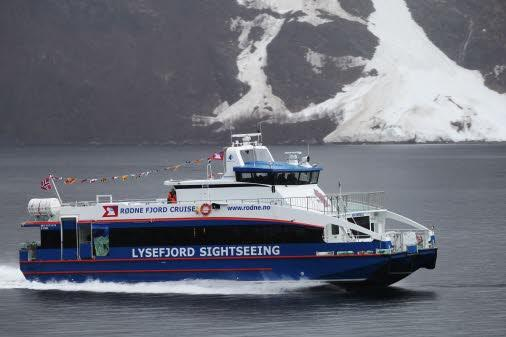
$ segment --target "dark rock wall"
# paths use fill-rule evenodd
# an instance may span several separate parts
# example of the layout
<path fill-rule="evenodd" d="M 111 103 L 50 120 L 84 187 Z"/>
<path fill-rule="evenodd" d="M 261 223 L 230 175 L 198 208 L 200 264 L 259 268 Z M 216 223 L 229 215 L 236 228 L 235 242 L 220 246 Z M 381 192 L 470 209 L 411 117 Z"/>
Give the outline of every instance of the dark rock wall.
<path fill-rule="evenodd" d="M 373 54 L 378 43 L 377 38 L 367 30 L 366 25 L 337 18 L 332 18 L 335 21 L 316 26 L 303 22 L 292 21 L 284 24 L 280 32 L 268 47 L 268 65 L 265 70 L 274 93 L 283 100 L 288 108 L 292 111 L 298 111 L 312 103 L 317 104 L 334 96 L 345 85 L 353 82 L 361 76 L 364 66 L 354 67 L 347 69 L 340 69 L 330 62 L 326 62 L 320 73 L 313 72 L 311 64 L 306 60 L 306 53 L 310 50 L 332 57 L 352 56 L 370 59 Z"/>
<path fill-rule="evenodd" d="M 220 102 L 237 100 L 247 89 L 237 78 L 236 58 L 239 52 L 237 45 L 237 33 L 230 30 L 230 17 L 249 15 L 233 1 L 190 1 L 184 0 L 154 1 L 43 1 L 13 0 L 0 2 L 0 109 L 3 119 L 0 129 L 0 142 L 39 143 L 113 142 L 168 142 L 200 139 L 199 131 L 191 127 L 191 114 L 206 111 Z M 210 131 L 205 137 L 213 137 Z"/>
<path fill-rule="evenodd" d="M 353 15 L 361 18 L 365 20 L 369 17 L 370 14 L 374 12 L 374 6 L 370 0 L 339 0 L 340 5 L 344 10 Z"/>

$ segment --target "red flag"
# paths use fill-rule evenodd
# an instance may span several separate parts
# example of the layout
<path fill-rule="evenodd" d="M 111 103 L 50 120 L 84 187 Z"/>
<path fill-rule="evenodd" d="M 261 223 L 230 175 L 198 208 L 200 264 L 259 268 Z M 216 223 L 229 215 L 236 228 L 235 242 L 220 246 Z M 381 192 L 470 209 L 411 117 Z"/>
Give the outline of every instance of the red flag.
<path fill-rule="evenodd" d="M 329 204 L 325 195 L 318 191 L 319 190 L 314 189 L 314 193 L 315 195 L 319 200 L 322 203 L 326 206 L 327 206 L 328 208 Z"/>
<path fill-rule="evenodd" d="M 224 151 L 220 151 L 222 152 L 217 152 L 212 154 L 208 159 L 211 160 L 223 160 L 224 158 Z"/>
<path fill-rule="evenodd" d="M 50 176 L 47 177 L 41 180 L 40 186 L 42 190 L 50 190 L 52 189 L 52 185 L 51 181 Z"/>

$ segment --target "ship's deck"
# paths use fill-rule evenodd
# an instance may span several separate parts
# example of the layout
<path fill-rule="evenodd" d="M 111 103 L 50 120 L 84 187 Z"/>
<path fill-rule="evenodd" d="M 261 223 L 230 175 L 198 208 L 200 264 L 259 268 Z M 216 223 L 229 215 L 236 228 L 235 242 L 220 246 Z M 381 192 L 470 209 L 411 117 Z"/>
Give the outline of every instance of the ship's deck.
<path fill-rule="evenodd" d="M 341 194 L 337 193 L 317 196 L 301 197 L 273 198 L 235 199 L 206 200 L 180 201 L 171 204 L 177 205 L 178 204 L 184 205 L 195 204 L 199 205 L 208 202 L 222 205 L 233 204 L 267 204 L 318 212 L 329 215 L 336 216 L 353 213 L 384 210 L 384 192 L 356 192 Z M 167 199 L 142 199 L 114 200 L 111 199 L 106 202 L 120 203 L 126 205 L 145 205 L 167 203 Z M 76 201 L 63 203 L 62 206 L 75 207 L 80 207 L 93 206 L 100 203 L 97 197 L 97 201 Z"/>

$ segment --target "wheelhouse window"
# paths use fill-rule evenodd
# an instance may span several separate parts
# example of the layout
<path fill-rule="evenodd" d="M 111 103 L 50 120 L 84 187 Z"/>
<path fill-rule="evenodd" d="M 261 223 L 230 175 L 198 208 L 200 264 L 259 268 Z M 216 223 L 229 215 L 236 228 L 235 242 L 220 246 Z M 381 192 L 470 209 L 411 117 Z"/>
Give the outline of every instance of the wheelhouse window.
<path fill-rule="evenodd" d="M 309 184 L 311 180 L 311 172 L 300 172 L 299 177 L 299 184 Z"/>
<path fill-rule="evenodd" d="M 273 162 L 273 158 L 268 149 L 262 148 L 256 148 L 254 149 L 246 150 L 242 150 L 241 149 L 240 154 L 244 162 L 262 161 L 263 162 Z"/>
<path fill-rule="evenodd" d="M 313 171 L 312 173 L 311 171 L 311 184 L 316 184 L 318 183 L 319 173 L 321 172 L 317 171 Z"/>
<path fill-rule="evenodd" d="M 242 150 L 241 149 L 240 154 L 244 162 L 252 162 L 256 160 L 254 151 L 252 150 Z"/>
<path fill-rule="evenodd" d="M 272 162 L 273 160 L 273 158 L 268 149 L 261 149 L 255 148 L 255 152 L 256 160 L 266 162 Z"/>
<path fill-rule="evenodd" d="M 278 173 L 276 178 L 276 184 L 279 185 L 298 185 L 299 176 L 299 172 L 284 172 L 282 173 Z"/>
<path fill-rule="evenodd" d="M 319 176 L 319 171 L 306 171 L 296 172 L 291 171 L 289 172 L 279 172 L 275 173 L 269 172 L 236 172 L 236 180 L 239 182 L 244 182 L 264 184 L 277 185 L 294 185 L 317 184 Z"/>
<path fill-rule="evenodd" d="M 274 183 L 274 173 L 266 172 L 236 172 L 236 180 L 240 182 L 245 182 L 263 184 L 268 184 L 273 185 Z"/>

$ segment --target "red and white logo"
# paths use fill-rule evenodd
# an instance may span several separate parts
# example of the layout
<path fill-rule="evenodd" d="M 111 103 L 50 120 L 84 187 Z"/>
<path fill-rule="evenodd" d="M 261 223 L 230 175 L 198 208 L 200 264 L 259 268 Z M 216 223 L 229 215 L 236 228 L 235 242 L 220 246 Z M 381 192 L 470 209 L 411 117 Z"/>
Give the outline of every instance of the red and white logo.
<path fill-rule="evenodd" d="M 102 217 L 117 217 L 118 215 L 118 205 L 105 205 L 103 206 L 102 206 L 104 210 L 104 215 L 103 213 Z"/>

